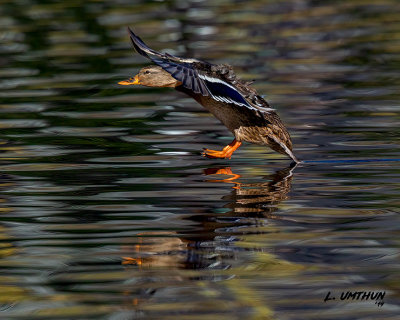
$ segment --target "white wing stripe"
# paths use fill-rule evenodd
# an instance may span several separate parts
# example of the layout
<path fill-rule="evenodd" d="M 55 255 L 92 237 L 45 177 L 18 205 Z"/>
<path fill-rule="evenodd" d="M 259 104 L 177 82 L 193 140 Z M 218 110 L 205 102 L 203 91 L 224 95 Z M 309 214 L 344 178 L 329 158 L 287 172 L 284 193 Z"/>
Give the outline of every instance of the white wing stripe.
<path fill-rule="evenodd" d="M 253 110 L 260 110 L 256 108 L 249 104 L 245 104 L 234 100 L 228 97 L 215 96 L 210 92 L 211 96 L 217 101 L 231 103 L 235 104 L 239 106 L 243 106 L 249 108 Z M 224 81 L 220 79 L 207 76 L 207 75 L 202 74 L 198 74 L 198 78 L 211 82 L 216 83 L 220 83 L 234 90 L 240 94 L 241 95 L 236 88 Z M 263 109 L 263 111 L 269 112 L 267 111 L 274 111 L 274 109 L 261 106 L 259 107 Z M 245 101 L 246 99 L 242 96 Z"/>
<path fill-rule="evenodd" d="M 237 105 L 242 106 L 255 110 L 258 110 L 249 104 L 245 104 L 237 101 L 235 101 L 227 97 L 216 96 L 214 95 L 210 92 L 212 97 L 213 98 L 217 101 L 231 103 L 233 103 Z M 220 79 L 207 76 L 208 75 L 198 74 L 199 78 L 210 82 L 219 83 L 223 84 L 239 93 L 236 88 L 225 82 Z M 243 98 L 244 100 L 246 99 L 244 98 Z"/>

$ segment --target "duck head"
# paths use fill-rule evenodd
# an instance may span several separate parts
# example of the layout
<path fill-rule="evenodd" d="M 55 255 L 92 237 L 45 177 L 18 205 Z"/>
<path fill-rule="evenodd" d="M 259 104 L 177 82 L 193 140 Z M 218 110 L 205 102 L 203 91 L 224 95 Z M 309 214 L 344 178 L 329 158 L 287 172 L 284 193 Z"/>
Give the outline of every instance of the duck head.
<path fill-rule="evenodd" d="M 158 66 L 149 66 L 141 69 L 137 75 L 133 78 L 123 81 L 121 81 L 117 84 L 124 85 L 140 85 L 152 87 L 176 87 L 182 84 L 182 83 L 174 78 L 167 72 Z"/>

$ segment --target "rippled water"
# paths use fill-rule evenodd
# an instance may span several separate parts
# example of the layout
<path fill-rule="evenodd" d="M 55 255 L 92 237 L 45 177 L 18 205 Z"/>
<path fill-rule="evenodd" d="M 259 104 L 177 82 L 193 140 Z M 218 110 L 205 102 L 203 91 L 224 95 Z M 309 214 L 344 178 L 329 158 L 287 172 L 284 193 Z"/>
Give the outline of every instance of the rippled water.
<path fill-rule="evenodd" d="M 185 1 L 5 1 L 0 5 L 0 319 L 395 319 L 400 312 L 399 291 L 399 167 L 400 7 L 397 1 Z M 117 86 L 117 82 L 131 76 L 148 62 L 132 51 L 125 28 L 129 25 L 153 48 L 216 62 L 230 62 L 242 79 L 256 79 L 254 86 L 277 109 L 292 134 L 296 155 L 307 162 L 290 169 L 288 159 L 263 147 L 245 144 L 227 161 L 201 158 L 202 147 L 219 149 L 232 140 L 229 131 L 194 101 L 168 89 Z M 339 300 L 341 292 L 349 291 L 385 292 L 383 307 L 372 301 Z M 323 301 L 329 291 L 337 300 Z"/>

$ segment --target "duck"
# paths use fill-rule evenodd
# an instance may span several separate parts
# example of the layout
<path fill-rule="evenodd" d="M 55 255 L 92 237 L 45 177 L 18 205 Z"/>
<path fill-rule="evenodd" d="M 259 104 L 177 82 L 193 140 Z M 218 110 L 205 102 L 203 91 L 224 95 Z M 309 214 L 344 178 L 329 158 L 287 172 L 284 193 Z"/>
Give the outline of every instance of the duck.
<path fill-rule="evenodd" d="M 215 150 L 204 148 L 202 155 L 208 158 L 230 159 L 233 153 L 245 142 L 266 146 L 279 153 L 288 156 L 295 164 L 300 162 L 293 153 L 292 142 L 289 132 L 276 112 L 263 97 L 259 95 L 255 89 L 251 87 L 251 83 L 240 79 L 229 64 L 215 64 L 192 58 L 183 58 L 153 50 L 144 43 L 142 39 L 138 36 L 128 26 L 128 32 L 133 46 L 137 53 L 151 61 L 153 65 L 142 68 L 137 75 L 117 83 L 121 85 L 141 85 L 149 87 L 162 87 L 173 88 L 190 96 L 218 119 L 234 136 L 234 140 L 221 150 Z"/>

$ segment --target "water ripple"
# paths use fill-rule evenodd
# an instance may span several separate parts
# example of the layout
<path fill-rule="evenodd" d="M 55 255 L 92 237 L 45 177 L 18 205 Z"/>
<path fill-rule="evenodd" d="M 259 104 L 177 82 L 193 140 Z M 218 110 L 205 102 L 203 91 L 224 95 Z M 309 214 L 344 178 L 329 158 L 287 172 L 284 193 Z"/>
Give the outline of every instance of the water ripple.
<path fill-rule="evenodd" d="M 399 5 L 397 1 L 247 1 L 245 6 L 234 1 L 124 1 L 48 2 L 27 0 L 2 2 L 0 13 L 0 114 L 0 290 L 0 319 L 253 319 L 397 319 L 400 306 L 396 299 L 398 266 L 399 105 Z M 118 81 L 131 77 L 149 62 L 133 51 L 125 28 L 129 25 L 155 50 L 232 65 L 243 80 L 255 80 L 253 85 L 278 112 L 292 135 L 296 156 L 305 161 L 293 168 L 286 157 L 265 147 L 244 143 L 231 160 L 202 158 L 202 147 L 221 149 L 233 140 L 231 133 L 193 100 L 168 88 L 117 85 Z M 323 301 L 328 291 L 337 296 L 346 291 L 385 291 L 384 306 L 378 308 L 374 301 Z"/>

